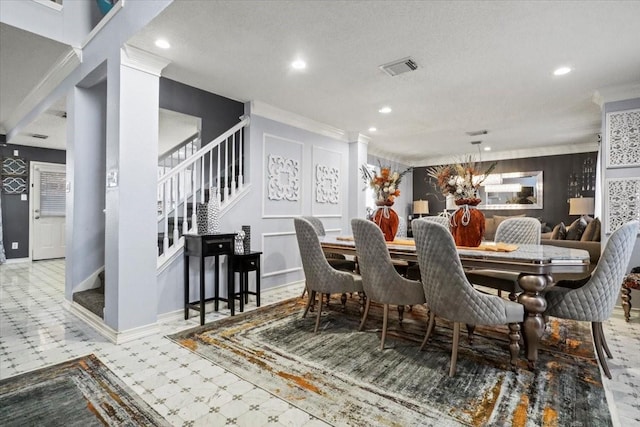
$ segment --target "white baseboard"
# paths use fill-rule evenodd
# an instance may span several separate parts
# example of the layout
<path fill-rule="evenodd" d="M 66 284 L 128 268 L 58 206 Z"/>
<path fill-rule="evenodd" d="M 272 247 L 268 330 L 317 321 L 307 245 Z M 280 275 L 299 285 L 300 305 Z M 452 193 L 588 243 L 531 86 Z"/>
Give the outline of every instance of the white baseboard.
<path fill-rule="evenodd" d="M 71 303 L 65 299 L 64 307 L 107 339 L 116 344 L 120 344 L 128 342 L 148 336 L 160 333 L 160 329 L 157 323 L 150 324 L 120 332 L 113 329 L 104 323 L 104 320 L 94 314 L 85 308 L 76 303 Z"/>
<path fill-rule="evenodd" d="M 12 264 L 17 263 L 30 262 L 31 260 L 31 258 L 27 257 L 25 258 L 18 258 L 6 259 L 6 264 Z"/>

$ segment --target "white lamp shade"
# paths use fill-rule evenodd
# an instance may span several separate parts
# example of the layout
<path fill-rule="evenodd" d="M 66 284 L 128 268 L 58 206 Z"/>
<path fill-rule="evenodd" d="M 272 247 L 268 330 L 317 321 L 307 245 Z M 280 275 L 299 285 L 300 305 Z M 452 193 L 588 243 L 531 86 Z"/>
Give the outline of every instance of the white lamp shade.
<path fill-rule="evenodd" d="M 590 197 L 582 197 L 580 198 L 570 198 L 569 202 L 570 206 L 569 215 L 590 215 L 594 213 L 594 198 Z"/>
<path fill-rule="evenodd" d="M 428 201 L 423 200 L 413 201 L 413 214 L 428 214 L 429 212 Z"/>

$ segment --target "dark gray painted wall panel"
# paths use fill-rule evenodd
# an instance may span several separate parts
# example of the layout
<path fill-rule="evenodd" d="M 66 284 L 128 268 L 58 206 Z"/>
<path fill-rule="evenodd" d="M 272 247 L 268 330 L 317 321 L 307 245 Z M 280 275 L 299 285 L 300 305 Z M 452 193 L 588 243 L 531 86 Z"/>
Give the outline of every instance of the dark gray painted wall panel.
<path fill-rule="evenodd" d="M 25 258 L 29 256 L 29 200 L 22 201 L 20 195 L 9 195 L 2 193 L 2 206 L 3 240 L 7 259 L 18 258 Z M 7 147 L 0 146 L 0 157 L 12 157 L 14 149 L 19 151 L 18 157 L 24 158 L 27 162 L 36 161 L 66 164 L 66 152 L 62 150 L 47 149 L 17 145 L 7 144 Z M 18 242 L 18 250 L 11 249 L 12 242 Z M 29 185 L 31 185 L 31 177 L 29 177 Z"/>

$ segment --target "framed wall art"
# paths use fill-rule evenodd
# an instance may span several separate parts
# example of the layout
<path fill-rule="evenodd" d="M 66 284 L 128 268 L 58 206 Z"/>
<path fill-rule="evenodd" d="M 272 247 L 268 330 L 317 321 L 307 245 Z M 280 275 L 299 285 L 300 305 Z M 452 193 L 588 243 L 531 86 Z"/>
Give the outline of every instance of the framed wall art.
<path fill-rule="evenodd" d="M 635 167 L 640 166 L 640 109 L 636 109 L 617 112 L 606 113 L 606 168 Z"/>
<path fill-rule="evenodd" d="M 605 233 L 610 234 L 627 222 L 633 220 L 640 220 L 640 179 L 636 178 L 610 178 L 606 180 L 605 206 L 606 210 L 606 224 Z"/>
<path fill-rule="evenodd" d="M 1 159 L 0 178 L 2 182 L 2 191 L 6 194 L 22 194 L 28 192 L 28 165 L 25 159 L 17 157 L 7 157 Z"/>

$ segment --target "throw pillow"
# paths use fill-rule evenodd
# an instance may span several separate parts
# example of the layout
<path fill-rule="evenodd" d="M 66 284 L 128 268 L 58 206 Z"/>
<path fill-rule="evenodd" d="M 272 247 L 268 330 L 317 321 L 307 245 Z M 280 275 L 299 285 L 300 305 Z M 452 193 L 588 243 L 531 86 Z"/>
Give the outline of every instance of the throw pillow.
<path fill-rule="evenodd" d="M 580 241 L 599 241 L 601 228 L 600 220 L 597 217 L 588 224 L 583 233 Z"/>
<path fill-rule="evenodd" d="M 587 225 L 586 220 L 581 217 L 573 222 L 570 226 L 566 228 L 566 240 L 580 240 L 585 229 Z"/>
<path fill-rule="evenodd" d="M 563 222 L 561 222 L 561 223 L 555 226 L 552 232 L 551 239 L 552 240 L 565 240 L 566 236 L 566 228 Z"/>

